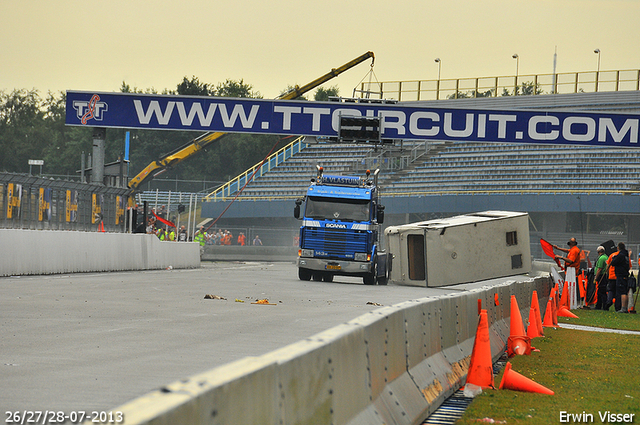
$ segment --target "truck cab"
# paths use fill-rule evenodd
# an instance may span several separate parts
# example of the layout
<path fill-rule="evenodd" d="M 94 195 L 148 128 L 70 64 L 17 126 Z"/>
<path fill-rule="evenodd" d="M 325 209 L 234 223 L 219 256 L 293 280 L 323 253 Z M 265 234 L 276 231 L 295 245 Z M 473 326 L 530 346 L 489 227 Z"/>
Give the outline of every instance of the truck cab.
<path fill-rule="evenodd" d="M 294 216 L 302 221 L 299 240 L 299 249 L 297 262 L 299 279 L 307 281 L 311 280 L 331 282 L 335 275 L 355 276 L 363 278 L 364 285 L 387 284 L 387 253 L 380 248 L 380 226 L 384 220 L 384 207 L 379 202 L 379 192 L 377 183 L 378 169 L 373 175 L 367 170 L 365 177 L 333 175 L 323 175 L 323 168 L 318 166 L 317 176 L 313 178 L 305 196 L 297 200 L 294 209 Z"/>

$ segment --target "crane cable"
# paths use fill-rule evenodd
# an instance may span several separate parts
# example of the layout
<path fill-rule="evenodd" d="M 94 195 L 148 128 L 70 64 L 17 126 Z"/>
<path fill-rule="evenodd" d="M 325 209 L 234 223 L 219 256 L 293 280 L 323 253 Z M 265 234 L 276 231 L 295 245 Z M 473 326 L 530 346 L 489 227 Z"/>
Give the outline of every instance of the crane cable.
<path fill-rule="evenodd" d="M 353 97 L 355 97 L 356 92 L 366 93 L 366 98 L 369 99 L 371 92 L 372 80 L 374 77 L 376 85 L 380 86 L 380 92 L 382 92 L 381 84 L 378 79 L 374 71 L 374 62 L 371 62 L 370 69 L 360 81 L 353 89 Z M 358 90 L 358 87 L 362 85 L 363 81 L 368 77 L 367 90 Z"/>
<path fill-rule="evenodd" d="M 278 139 L 269 152 L 264 158 L 258 167 L 256 167 L 250 177 L 246 182 L 242 188 L 237 192 L 234 198 L 224 210 L 220 214 L 205 230 L 205 232 L 209 230 L 226 212 L 230 207 L 236 200 L 246 187 L 253 179 L 256 173 L 262 166 L 270 156 L 280 142 L 284 140 L 294 136 L 289 136 Z"/>

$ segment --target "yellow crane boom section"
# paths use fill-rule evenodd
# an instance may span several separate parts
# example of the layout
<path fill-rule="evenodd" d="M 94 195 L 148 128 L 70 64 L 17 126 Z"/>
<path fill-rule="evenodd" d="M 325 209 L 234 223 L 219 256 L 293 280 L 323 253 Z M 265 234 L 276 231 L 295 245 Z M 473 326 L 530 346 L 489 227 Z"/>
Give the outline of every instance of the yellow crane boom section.
<path fill-rule="evenodd" d="M 221 132 L 210 132 L 202 135 L 194 139 L 177 150 L 151 163 L 138 174 L 130 180 L 129 187 L 133 192 L 137 191 L 142 184 L 169 168 L 179 163 L 219 139 L 227 133 Z M 301 87 L 296 86 L 294 89 L 278 97 L 277 99 L 286 100 L 294 99 L 313 89 L 355 66 L 372 57 L 372 67 L 375 59 L 374 53 L 369 51 L 337 68 L 332 69 L 331 71 L 311 82 Z"/>

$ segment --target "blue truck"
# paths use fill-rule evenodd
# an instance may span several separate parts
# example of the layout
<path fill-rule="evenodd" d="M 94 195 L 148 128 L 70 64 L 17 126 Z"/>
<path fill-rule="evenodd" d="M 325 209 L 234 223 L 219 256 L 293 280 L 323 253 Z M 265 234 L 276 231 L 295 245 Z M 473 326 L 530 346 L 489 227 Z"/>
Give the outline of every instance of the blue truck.
<path fill-rule="evenodd" d="M 362 277 L 365 285 L 379 284 L 386 285 L 388 280 L 388 257 L 386 251 L 380 248 L 380 226 L 384 220 L 384 206 L 379 203 L 378 170 L 372 175 L 368 169 L 365 177 L 333 175 L 323 175 L 323 168 L 317 165 L 317 176 L 311 179 L 311 184 L 304 197 L 297 199 L 294 208 L 294 217 L 302 221 L 299 240 L 299 249 L 297 262 L 299 279 L 307 281 L 311 280 L 332 282 L 335 275 Z M 304 203 L 304 212 L 300 211 Z"/>

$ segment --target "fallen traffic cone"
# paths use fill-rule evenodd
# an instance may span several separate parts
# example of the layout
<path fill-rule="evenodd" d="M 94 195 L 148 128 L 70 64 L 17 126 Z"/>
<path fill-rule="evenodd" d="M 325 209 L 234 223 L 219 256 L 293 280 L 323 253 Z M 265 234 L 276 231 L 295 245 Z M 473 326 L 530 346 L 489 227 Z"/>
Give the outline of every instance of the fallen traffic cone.
<path fill-rule="evenodd" d="M 554 395 L 553 391 L 512 370 L 511 363 L 508 361 L 500 384 L 499 389 L 508 389 L 517 391 L 539 393 L 543 394 Z"/>
<path fill-rule="evenodd" d="M 510 324 L 510 335 L 507 341 L 507 353 L 509 357 L 513 357 L 515 355 L 526 355 L 530 354 L 531 350 L 530 338 L 526 336 L 521 314 L 518 306 L 516 297 L 512 294 L 511 299 Z"/>
<path fill-rule="evenodd" d="M 555 328 L 556 327 L 553 323 L 553 314 L 552 310 L 553 310 L 552 302 L 551 298 L 550 298 L 547 303 L 547 307 L 546 308 L 544 321 L 542 325 L 544 327 L 551 327 Z"/>
<path fill-rule="evenodd" d="M 487 310 L 482 309 L 479 317 L 479 321 L 475 338 L 468 372 L 466 382 L 468 384 L 473 384 L 485 388 L 495 388 L 494 384 L 492 360 L 490 342 L 489 328 L 488 323 Z"/>
<path fill-rule="evenodd" d="M 557 315 L 561 317 L 578 318 L 580 318 L 578 316 L 572 313 L 569 309 L 564 306 L 562 306 L 558 311 Z"/>

